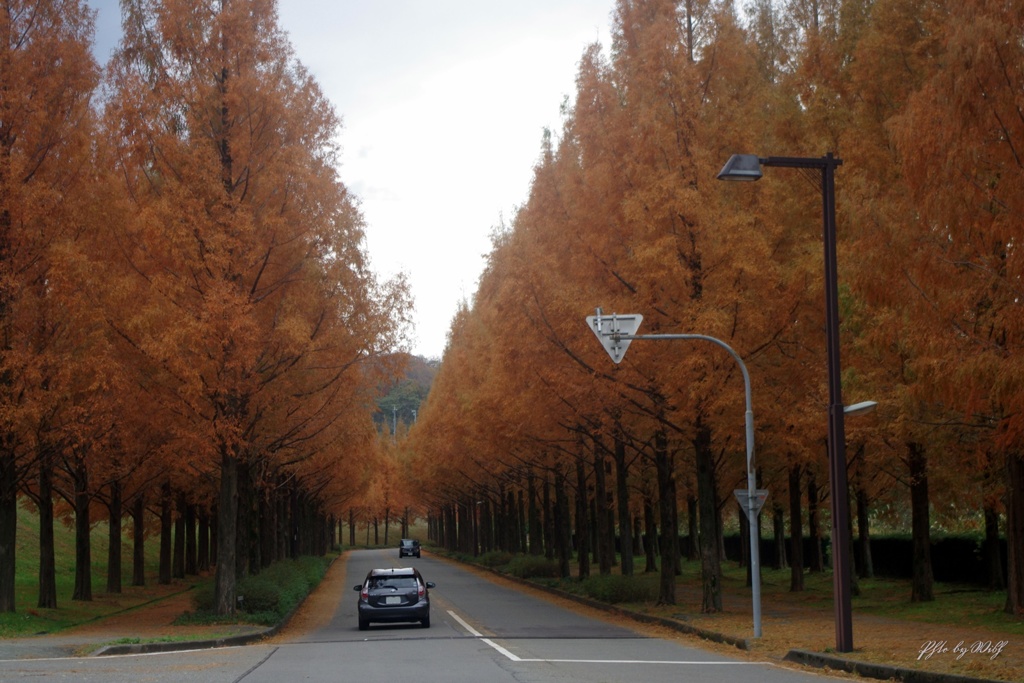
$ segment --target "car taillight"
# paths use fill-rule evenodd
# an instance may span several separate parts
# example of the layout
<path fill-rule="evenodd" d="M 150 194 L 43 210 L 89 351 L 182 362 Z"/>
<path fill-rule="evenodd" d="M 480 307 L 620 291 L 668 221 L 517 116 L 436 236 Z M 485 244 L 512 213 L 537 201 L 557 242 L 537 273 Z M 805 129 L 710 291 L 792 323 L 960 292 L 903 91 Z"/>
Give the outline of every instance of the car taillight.
<path fill-rule="evenodd" d="M 425 595 L 426 591 L 424 584 L 423 586 L 423 584 L 419 584 L 418 589 L 418 595 L 421 600 Z"/>
<path fill-rule="evenodd" d="M 369 596 L 368 591 L 368 585 L 364 585 L 360 594 L 362 600 L 368 601 Z"/>

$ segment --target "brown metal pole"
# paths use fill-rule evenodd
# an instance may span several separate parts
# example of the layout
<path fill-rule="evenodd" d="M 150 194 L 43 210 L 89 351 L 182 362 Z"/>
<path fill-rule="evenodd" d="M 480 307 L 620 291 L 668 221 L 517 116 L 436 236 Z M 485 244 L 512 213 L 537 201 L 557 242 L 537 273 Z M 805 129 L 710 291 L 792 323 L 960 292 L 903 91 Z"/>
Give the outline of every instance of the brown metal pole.
<path fill-rule="evenodd" d="M 836 651 L 849 653 L 853 648 L 849 544 L 848 540 L 849 518 L 849 505 L 845 443 L 844 409 L 841 392 L 841 368 L 839 334 L 839 306 L 836 244 L 835 189 L 834 180 L 835 168 L 841 161 L 835 160 L 830 152 L 822 160 L 822 182 L 825 268 L 827 354 L 829 397 L 828 449 L 831 493 L 833 570 L 834 574 L 834 601 L 836 628 Z"/>

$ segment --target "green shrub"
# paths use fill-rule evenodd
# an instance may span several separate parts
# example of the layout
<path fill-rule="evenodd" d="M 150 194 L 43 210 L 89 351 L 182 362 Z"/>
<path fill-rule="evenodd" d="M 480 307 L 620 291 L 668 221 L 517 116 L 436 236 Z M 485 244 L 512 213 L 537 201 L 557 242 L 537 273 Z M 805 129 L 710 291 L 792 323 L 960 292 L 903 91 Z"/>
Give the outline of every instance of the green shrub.
<path fill-rule="evenodd" d="M 276 611 L 281 602 L 283 587 L 278 585 L 273 578 L 262 575 L 245 577 L 237 585 L 238 606 L 240 610 L 249 613 L 253 613 L 269 611 Z"/>
<path fill-rule="evenodd" d="M 329 564 L 329 558 L 305 556 L 298 559 L 278 561 L 257 575 L 244 577 L 236 585 L 236 594 L 241 598 L 238 602 L 238 618 L 248 622 L 271 625 L 279 622 L 297 606 L 321 580 Z M 197 613 L 184 615 L 178 622 L 191 623 L 211 623 L 221 619 L 214 614 L 214 583 L 212 579 L 198 585 L 192 599 Z"/>
<path fill-rule="evenodd" d="M 480 556 L 476 562 L 490 568 L 496 568 L 503 567 L 509 564 L 513 558 L 513 554 L 503 551 L 490 551 Z"/>
<path fill-rule="evenodd" d="M 655 587 L 651 582 L 640 579 L 642 578 L 617 575 L 601 575 L 588 577 L 580 583 L 580 589 L 583 594 L 593 599 L 610 604 L 654 601 L 657 597 Z"/>
<path fill-rule="evenodd" d="M 192 598 L 194 607 L 197 612 L 213 612 L 215 604 L 215 588 L 213 580 L 207 580 L 197 585 L 193 591 Z"/>
<path fill-rule="evenodd" d="M 517 555 L 508 564 L 508 573 L 523 579 L 536 578 L 559 578 L 560 572 L 558 561 L 549 560 L 542 556 L 528 555 Z"/>

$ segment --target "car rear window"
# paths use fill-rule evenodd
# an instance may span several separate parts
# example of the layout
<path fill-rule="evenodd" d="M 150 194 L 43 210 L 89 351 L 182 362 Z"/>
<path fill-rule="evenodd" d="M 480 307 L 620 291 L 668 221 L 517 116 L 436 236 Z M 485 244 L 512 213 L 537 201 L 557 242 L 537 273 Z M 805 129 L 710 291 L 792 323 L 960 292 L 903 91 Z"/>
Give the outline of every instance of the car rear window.
<path fill-rule="evenodd" d="M 392 587 L 401 589 L 408 588 L 417 588 L 417 580 L 413 577 L 388 577 L 386 578 L 377 578 L 370 586 L 374 588 Z"/>

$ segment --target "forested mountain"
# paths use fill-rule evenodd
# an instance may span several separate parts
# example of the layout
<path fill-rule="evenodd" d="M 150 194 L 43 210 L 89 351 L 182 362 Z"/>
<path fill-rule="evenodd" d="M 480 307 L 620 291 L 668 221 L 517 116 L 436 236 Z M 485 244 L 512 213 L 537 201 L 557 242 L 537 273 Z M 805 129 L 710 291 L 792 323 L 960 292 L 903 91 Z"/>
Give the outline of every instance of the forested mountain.
<path fill-rule="evenodd" d="M 380 389 L 380 397 L 377 401 L 378 410 L 374 415 L 374 421 L 380 431 L 391 434 L 395 433 L 398 424 L 403 424 L 406 429 L 417 420 L 420 407 L 426 399 L 441 362 L 437 360 L 402 353 L 403 359 L 402 366 L 404 370 L 401 376 Z"/>

